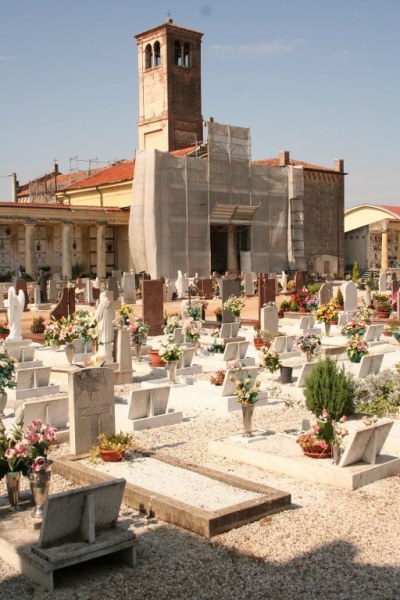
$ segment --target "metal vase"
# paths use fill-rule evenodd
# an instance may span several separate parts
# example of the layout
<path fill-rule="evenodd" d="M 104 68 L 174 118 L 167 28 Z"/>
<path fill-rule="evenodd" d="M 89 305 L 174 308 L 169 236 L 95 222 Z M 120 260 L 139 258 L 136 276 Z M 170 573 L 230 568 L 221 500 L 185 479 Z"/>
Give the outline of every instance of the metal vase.
<path fill-rule="evenodd" d="M 334 465 L 338 465 L 340 461 L 341 453 L 341 449 L 339 445 L 333 444 L 332 445 L 332 462 Z"/>
<path fill-rule="evenodd" d="M 20 485 L 21 475 L 21 470 L 16 472 L 6 472 L 6 483 L 8 496 L 11 507 L 16 510 L 19 500 Z"/>
<path fill-rule="evenodd" d="M 4 417 L 4 411 L 6 407 L 7 403 L 7 394 L 5 390 L 1 388 L 0 391 L 0 418 Z"/>
<path fill-rule="evenodd" d="M 173 383 L 175 383 L 176 378 L 176 374 L 178 361 L 168 361 L 167 364 L 168 372 L 170 381 Z"/>
<path fill-rule="evenodd" d="M 329 322 L 325 322 L 325 330 L 326 336 L 329 336 L 330 335 L 331 323 Z"/>
<path fill-rule="evenodd" d="M 242 403 L 242 410 L 243 424 L 244 430 L 243 437 L 253 437 L 252 430 L 252 423 L 254 408 L 254 404 Z"/>
<path fill-rule="evenodd" d="M 31 471 L 29 474 L 29 480 L 30 486 L 35 504 L 35 507 L 32 512 L 32 516 L 36 518 L 43 518 L 43 513 L 44 505 L 48 496 L 50 488 L 51 471 L 47 470 L 37 471 L 38 472 Z"/>
<path fill-rule="evenodd" d="M 140 362 L 141 357 L 142 353 L 142 343 L 138 342 L 134 344 L 136 345 L 135 346 L 136 358 L 137 362 Z"/>

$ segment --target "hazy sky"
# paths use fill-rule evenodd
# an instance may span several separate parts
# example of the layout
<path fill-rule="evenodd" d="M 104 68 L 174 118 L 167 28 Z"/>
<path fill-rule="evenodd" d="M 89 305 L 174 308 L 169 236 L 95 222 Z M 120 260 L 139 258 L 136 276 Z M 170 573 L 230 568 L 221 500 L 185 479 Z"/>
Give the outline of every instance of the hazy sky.
<path fill-rule="evenodd" d="M 400 204 L 400 195 L 397 179 L 400 169 L 399 141 L 400 83 L 400 0 L 164 0 L 0 0 L 0 200 L 9 201 L 11 197 L 9 173 L 16 172 L 21 184 L 49 171 L 56 158 L 63 173 L 76 166 L 75 156 L 82 161 L 98 157 L 99 161 L 132 158 L 137 147 L 137 49 L 134 34 L 162 24 L 170 13 L 175 23 L 202 31 L 202 102 L 204 118 L 213 117 L 218 122 L 251 128 L 253 159 L 275 157 L 280 150 L 289 150 L 292 158 L 330 167 L 336 158 L 344 158 L 346 173 L 346 208 L 361 203 Z"/>

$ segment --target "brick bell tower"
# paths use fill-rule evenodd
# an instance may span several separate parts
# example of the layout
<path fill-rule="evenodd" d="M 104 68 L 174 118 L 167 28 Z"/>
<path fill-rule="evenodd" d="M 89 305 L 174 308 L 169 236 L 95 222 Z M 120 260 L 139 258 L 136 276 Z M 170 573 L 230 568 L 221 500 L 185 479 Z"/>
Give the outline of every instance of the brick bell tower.
<path fill-rule="evenodd" d="M 165 24 L 136 35 L 138 50 L 139 112 L 138 128 L 139 150 L 155 148 L 164 151 L 171 151 L 195 145 L 203 140 L 203 122 L 201 110 L 201 41 L 203 33 L 173 24 L 172 18 L 168 18 Z"/>

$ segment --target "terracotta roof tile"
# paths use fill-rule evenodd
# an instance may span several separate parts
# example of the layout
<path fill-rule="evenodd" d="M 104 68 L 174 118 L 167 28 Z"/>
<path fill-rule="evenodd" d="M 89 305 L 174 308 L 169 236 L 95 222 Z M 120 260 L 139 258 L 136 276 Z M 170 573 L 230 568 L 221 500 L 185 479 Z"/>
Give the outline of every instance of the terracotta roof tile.
<path fill-rule="evenodd" d="M 289 164 L 293 166 L 302 166 L 304 169 L 325 171 L 336 172 L 333 168 L 324 167 L 306 162 L 292 159 L 289 159 Z M 271 159 L 265 159 L 261 160 L 253 161 L 252 160 L 253 164 L 264 166 L 268 166 L 279 167 L 279 158 L 273 158 Z"/>
<path fill-rule="evenodd" d="M 103 185 L 132 180 L 134 176 L 134 168 L 135 160 L 124 160 L 126 161 L 121 161 L 109 167 L 102 168 L 99 172 L 89 176 L 75 184 L 69 185 L 66 189 L 71 190 L 97 186 L 98 185 Z"/>
<path fill-rule="evenodd" d="M 400 206 L 386 205 L 382 205 L 382 209 L 383 208 L 399 216 L 400 218 Z"/>

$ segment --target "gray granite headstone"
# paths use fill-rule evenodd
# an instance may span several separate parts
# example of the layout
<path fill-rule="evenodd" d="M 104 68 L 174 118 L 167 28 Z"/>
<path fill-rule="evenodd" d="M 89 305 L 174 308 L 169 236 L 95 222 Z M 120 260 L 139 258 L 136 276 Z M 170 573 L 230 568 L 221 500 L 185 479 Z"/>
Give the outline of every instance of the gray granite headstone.
<path fill-rule="evenodd" d="M 115 434 L 114 376 L 113 370 L 106 368 L 86 368 L 69 374 L 68 381 L 69 413 L 70 421 L 70 447 L 73 454 L 87 453 L 97 442 L 97 438 L 100 433 L 109 434 Z"/>
<path fill-rule="evenodd" d="M 302 365 L 300 373 L 297 382 L 297 387 L 304 387 L 305 385 L 305 379 L 307 375 L 311 372 L 316 365 L 318 363 L 314 362 L 307 362 Z"/>
<path fill-rule="evenodd" d="M 245 296 L 249 297 L 254 295 L 254 287 L 253 274 L 250 272 L 244 272 L 243 275 L 244 290 Z"/>
<path fill-rule="evenodd" d="M 180 369 L 190 367 L 192 363 L 196 351 L 196 347 L 190 347 L 188 348 L 184 348 L 183 351 L 182 357 L 178 363 L 177 368 Z"/>
<path fill-rule="evenodd" d="M 118 278 L 114 276 L 112 276 L 108 278 L 107 287 L 107 291 L 112 292 L 113 294 L 113 298 L 114 302 L 118 300 L 119 296 Z"/>
<path fill-rule="evenodd" d="M 385 292 L 387 289 L 387 276 L 386 272 L 381 272 L 383 273 L 380 273 L 378 281 L 378 291 L 381 292 Z"/>
<path fill-rule="evenodd" d="M 288 352 L 292 351 L 293 347 L 294 340 L 294 336 L 276 336 L 273 343 L 272 350 L 275 352 L 281 353 L 282 352 Z"/>
<path fill-rule="evenodd" d="M 277 333 L 278 331 L 279 320 L 278 315 L 278 309 L 276 305 L 272 305 L 261 308 L 260 313 L 260 322 L 262 330 L 268 330 L 273 333 Z"/>
<path fill-rule="evenodd" d="M 123 278 L 123 295 L 124 303 L 128 304 L 132 304 L 136 303 L 136 291 L 135 274 L 129 273 L 124 273 Z"/>
<path fill-rule="evenodd" d="M 55 279 L 51 278 L 49 281 L 48 286 L 48 298 L 49 302 L 55 302 L 57 299 L 57 282 Z"/>

